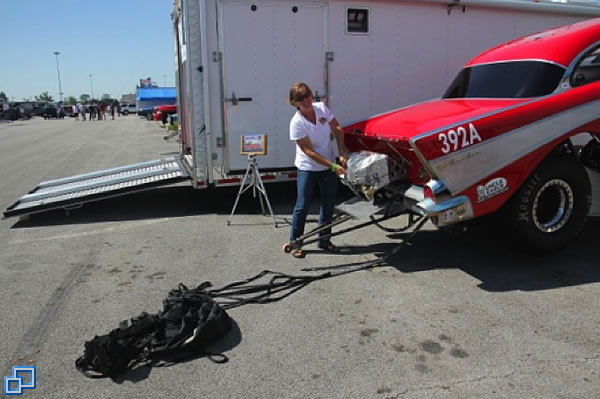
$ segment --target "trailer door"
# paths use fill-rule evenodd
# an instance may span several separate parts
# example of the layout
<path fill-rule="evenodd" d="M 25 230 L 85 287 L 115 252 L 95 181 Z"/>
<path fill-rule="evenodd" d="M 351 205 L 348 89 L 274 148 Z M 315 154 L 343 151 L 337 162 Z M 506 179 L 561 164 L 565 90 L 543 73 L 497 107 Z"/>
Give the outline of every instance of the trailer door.
<path fill-rule="evenodd" d="M 224 133 L 226 145 L 224 161 L 228 172 L 245 171 L 248 161 L 246 155 L 240 155 L 240 138 L 244 135 L 266 134 L 268 139 L 267 154 L 258 159 L 260 171 L 289 169 L 294 167 L 295 146 L 289 139 L 289 121 L 296 110 L 287 103 L 288 90 L 295 81 L 305 81 L 317 95 L 323 96 L 325 85 L 325 54 L 326 50 L 325 25 L 327 8 L 325 4 L 305 4 L 246 2 L 223 1 L 219 5 L 220 31 L 220 47 L 222 58 Z"/>
<path fill-rule="evenodd" d="M 187 55 L 187 28 L 186 24 L 187 12 L 183 9 L 180 15 L 176 18 L 175 23 L 174 43 L 175 51 L 175 68 L 177 83 L 176 85 L 177 89 L 178 120 L 181 127 L 182 135 L 181 139 L 182 143 L 183 152 L 186 153 L 188 148 L 193 148 L 191 116 L 190 87 L 188 76 L 189 63 Z M 187 3 L 182 3 L 182 7 L 187 7 Z"/>

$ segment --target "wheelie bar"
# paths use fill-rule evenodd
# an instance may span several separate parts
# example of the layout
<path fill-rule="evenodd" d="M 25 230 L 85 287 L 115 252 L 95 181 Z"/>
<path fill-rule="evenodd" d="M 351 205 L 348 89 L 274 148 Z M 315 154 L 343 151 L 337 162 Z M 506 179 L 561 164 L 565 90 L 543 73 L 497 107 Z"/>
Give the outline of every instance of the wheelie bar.
<path fill-rule="evenodd" d="M 321 225 L 298 238 L 292 242 L 284 245 L 283 249 L 286 253 L 290 253 L 295 250 L 300 249 L 304 246 L 311 244 L 324 239 L 330 239 L 330 238 L 371 225 L 376 224 L 394 217 L 398 216 L 397 214 L 385 215 L 378 218 L 372 218 L 369 221 L 344 229 L 329 234 L 314 238 L 310 238 L 327 229 L 331 228 L 347 221 L 354 217 L 343 213 L 335 215 L 329 223 Z"/>

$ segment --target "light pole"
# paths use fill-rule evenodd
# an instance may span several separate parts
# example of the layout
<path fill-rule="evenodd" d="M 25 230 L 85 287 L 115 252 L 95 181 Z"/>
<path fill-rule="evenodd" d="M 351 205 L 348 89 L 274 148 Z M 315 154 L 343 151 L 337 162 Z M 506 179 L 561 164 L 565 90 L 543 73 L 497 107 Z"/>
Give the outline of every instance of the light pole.
<path fill-rule="evenodd" d="M 54 54 L 56 58 L 57 71 L 58 77 L 59 93 L 59 97 L 61 104 L 63 100 L 62 96 L 63 94 L 61 86 L 61 81 L 59 65 L 58 56 L 61 53 L 57 51 L 56 51 L 52 54 Z"/>
<path fill-rule="evenodd" d="M 92 78 L 93 74 L 89 74 L 90 79 L 90 83 L 91 91 L 92 100 L 94 99 L 93 84 Z"/>

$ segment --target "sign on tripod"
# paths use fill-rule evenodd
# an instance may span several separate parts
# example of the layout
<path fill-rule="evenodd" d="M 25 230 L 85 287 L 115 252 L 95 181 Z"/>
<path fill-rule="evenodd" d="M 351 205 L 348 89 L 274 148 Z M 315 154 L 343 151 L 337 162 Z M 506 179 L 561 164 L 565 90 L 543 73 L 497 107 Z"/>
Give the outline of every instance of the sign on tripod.
<path fill-rule="evenodd" d="M 242 155 L 267 155 L 267 135 L 241 135 L 240 154 Z"/>
<path fill-rule="evenodd" d="M 251 188 L 255 198 L 258 190 L 258 193 L 262 214 L 266 216 L 262 198 L 264 198 L 275 226 L 278 226 L 273 213 L 259 170 L 256 157 L 258 155 L 267 155 L 267 135 L 242 135 L 240 141 L 240 154 L 244 155 L 248 155 L 248 166 L 239 190 L 230 216 L 227 222 L 230 225 L 241 195 Z"/>

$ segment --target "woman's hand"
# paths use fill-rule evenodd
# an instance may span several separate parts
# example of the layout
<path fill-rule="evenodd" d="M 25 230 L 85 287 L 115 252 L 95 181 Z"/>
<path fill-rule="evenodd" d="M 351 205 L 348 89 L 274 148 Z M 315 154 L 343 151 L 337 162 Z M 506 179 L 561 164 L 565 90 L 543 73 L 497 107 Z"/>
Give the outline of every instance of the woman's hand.
<path fill-rule="evenodd" d="M 345 174 L 346 173 L 346 169 L 345 166 L 338 164 L 333 164 L 336 165 L 334 170 L 332 166 L 332 169 L 337 176 L 341 176 Z"/>

